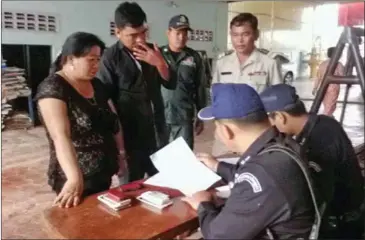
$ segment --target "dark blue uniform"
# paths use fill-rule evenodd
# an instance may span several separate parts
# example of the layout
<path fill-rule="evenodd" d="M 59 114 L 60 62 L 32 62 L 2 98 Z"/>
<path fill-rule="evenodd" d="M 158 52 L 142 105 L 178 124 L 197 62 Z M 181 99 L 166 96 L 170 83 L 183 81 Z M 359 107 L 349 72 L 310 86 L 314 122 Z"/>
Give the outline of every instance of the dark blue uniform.
<path fill-rule="evenodd" d="M 276 127 L 267 131 L 256 140 L 243 155 L 237 165 L 220 162 L 218 168 L 218 173 L 231 186 L 231 194 L 223 207 L 217 208 L 213 203 L 204 202 L 199 205 L 198 211 L 201 230 L 205 239 L 260 239 L 268 237 L 267 228 L 275 239 L 308 238 L 314 221 L 314 208 L 307 183 L 301 170 L 295 161 L 285 154 L 280 152 L 258 154 L 263 150 L 273 144 L 283 142 L 285 137 L 277 132 Z"/>
<path fill-rule="evenodd" d="M 333 118 L 323 115 L 317 115 L 313 114 L 308 116 L 308 120 L 303 129 L 296 139 L 304 144 L 304 149 L 307 155 L 307 159 L 311 161 L 310 165 L 314 171 L 313 177 L 323 195 L 324 199 L 328 204 L 321 233 L 322 237 L 332 238 L 353 239 L 360 238 L 364 228 L 364 190 L 364 179 L 361 173 L 360 167 L 352 144 L 346 133 L 338 121 Z"/>
<path fill-rule="evenodd" d="M 338 121 L 333 118 L 324 115 L 310 114 L 306 113 L 303 103 L 300 100 L 295 88 L 289 85 L 283 84 L 279 84 L 270 87 L 260 94 L 267 112 L 285 112 L 290 114 L 296 108 L 302 109 L 301 113 L 297 111 L 296 116 L 292 115 L 291 118 L 303 119 L 304 126 L 299 134 L 294 138 L 302 145 L 309 163 L 312 168 L 312 175 L 315 183 L 320 191 L 322 199 L 327 203 L 326 210 L 324 214 L 321 229 L 320 238 L 327 238 L 356 239 L 360 237 L 364 227 L 364 182 L 354 149 L 351 142 L 346 133 Z"/>

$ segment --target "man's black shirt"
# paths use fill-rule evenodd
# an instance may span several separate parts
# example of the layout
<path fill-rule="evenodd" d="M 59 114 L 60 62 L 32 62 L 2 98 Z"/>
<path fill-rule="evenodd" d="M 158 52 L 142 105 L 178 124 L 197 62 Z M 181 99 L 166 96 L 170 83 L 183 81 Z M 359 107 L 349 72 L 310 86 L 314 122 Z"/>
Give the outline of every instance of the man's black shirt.
<path fill-rule="evenodd" d="M 156 150 L 156 143 L 155 128 L 159 129 L 159 122 L 163 122 L 164 116 L 164 110 L 162 98 L 160 91 L 160 84 L 161 78 L 156 68 L 144 62 L 140 61 L 141 71 L 136 61 L 132 56 L 130 51 L 119 41 L 104 51 L 100 64 L 100 68 L 97 76 L 107 87 L 109 96 L 115 103 L 122 126 L 127 151 L 137 149 L 143 150 L 151 153 Z M 149 47 L 154 48 L 150 43 Z"/>
<path fill-rule="evenodd" d="M 346 212 L 352 211 L 356 211 L 363 202 L 364 198 L 364 182 L 354 149 L 350 140 L 339 122 L 332 118 L 324 115 L 309 115 L 309 118 L 301 134 L 307 135 L 304 147 L 309 161 L 312 161 L 318 164 L 320 168 L 315 180 L 318 184 L 319 189 L 323 192 L 325 200 L 329 203 L 328 210 L 330 215 L 340 216 Z M 315 121 L 312 130 L 308 134 L 310 121 Z"/>

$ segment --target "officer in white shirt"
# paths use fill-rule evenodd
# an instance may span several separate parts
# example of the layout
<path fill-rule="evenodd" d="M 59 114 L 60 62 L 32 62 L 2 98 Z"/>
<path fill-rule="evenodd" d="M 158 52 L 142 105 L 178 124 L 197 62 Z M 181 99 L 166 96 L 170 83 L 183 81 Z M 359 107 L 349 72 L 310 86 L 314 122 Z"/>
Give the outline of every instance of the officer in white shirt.
<path fill-rule="evenodd" d="M 260 93 L 267 87 L 275 84 L 282 83 L 281 68 L 277 61 L 258 51 L 255 46 L 255 41 L 259 38 L 258 21 L 257 17 L 250 13 L 241 13 L 233 18 L 230 23 L 230 31 L 231 39 L 234 50 L 227 51 L 218 58 L 216 65 L 213 71 L 213 75 L 212 84 L 217 83 L 245 83 L 253 87 L 256 91 Z M 213 155 L 220 155 L 225 153 L 228 151 L 223 144 L 216 140 L 212 150 Z"/>
<path fill-rule="evenodd" d="M 249 85 L 259 92 L 263 91 L 268 86 L 282 82 L 280 66 L 275 60 L 257 50 L 255 46 L 255 41 L 259 38 L 258 22 L 257 17 L 250 13 L 241 13 L 233 18 L 230 24 L 230 31 L 231 39 L 234 50 L 228 51 L 218 58 L 215 69 L 213 72 L 213 77 L 212 84 L 217 83 L 245 83 Z"/>

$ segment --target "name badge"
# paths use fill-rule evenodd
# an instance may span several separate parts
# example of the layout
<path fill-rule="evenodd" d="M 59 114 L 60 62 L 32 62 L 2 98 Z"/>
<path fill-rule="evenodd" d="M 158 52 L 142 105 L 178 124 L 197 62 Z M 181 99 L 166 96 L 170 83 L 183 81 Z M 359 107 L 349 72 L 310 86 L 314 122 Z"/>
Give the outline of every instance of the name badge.
<path fill-rule="evenodd" d="M 232 75 L 232 72 L 221 72 L 221 75 Z"/>
<path fill-rule="evenodd" d="M 267 74 L 267 72 L 265 71 L 257 71 L 255 72 L 251 72 L 247 74 L 250 76 L 266 76 Z"/>
<path fill-rule="evenodd" d="M 190 66 L 195 66 L 194 58 L 193 57 L 189 57 L 180 63 L 183 65 Z"/>

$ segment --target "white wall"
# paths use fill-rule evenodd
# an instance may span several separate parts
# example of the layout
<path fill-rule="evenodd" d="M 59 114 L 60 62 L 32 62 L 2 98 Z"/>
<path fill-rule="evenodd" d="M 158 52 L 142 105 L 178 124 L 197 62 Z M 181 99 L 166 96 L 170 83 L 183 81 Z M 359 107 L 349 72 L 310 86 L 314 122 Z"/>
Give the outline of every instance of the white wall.
<path fill-rule="evenodd" d="M 25 31 L 2 29 L 2 44 L 19 44 L 52 45 L 52 56 L 54 57 L 60 49 L 66 37 L 70 34 L 77 31 L 85 31 L 93 33 L 99 36 L 108 45 L 113 44 L 117 39 L 109 35 L 109 22 L 114 20 L 114 10 L 121 1 L 2 1 L 2 10 L 53 14 L 59 18 L 59 31 L 56 33 L 48 33 Z M 209 56 L 214 58 L 218 53 L 214 50 L 222 51 L 226 49 L 227 43 L 227 28 L 228 4 L 220 2 L 204 2 L 180 0 L 181 1 L 173 1 L 179 6 L 175 8 L 167 6 L 168 1 L 148 0 L 143 1 L 137 1 L 146 12 L 148 21 L 150 28 L 150 40 L 160 45 L 166 43 L 165 31 L 167 27 L 169 19 L 173 16 L 180 13 L 185 14 L 189 17 L 192 28 L 207 30 L 213 30 L 213 42 L 198 42 L 190 41 L 189 46 L 197 50 L 206 50 Z"/>
<path fill-rule="evenodd" d="M 257 16 L 259 24 L 260 33 L 260 37 L 256 45 L 263 48 L 272 49 L 276 51 L 295 50 L 306 50 L 311 48 L 312 38 L 312 33 L 311 18 L 306 17 L 311 10 L 312 6 L 310 1 L 247 1 L 243 2 L 231 3 L 229 7 L 229 15 L 231 19 L 240 12 L 250 12 Z"/>

